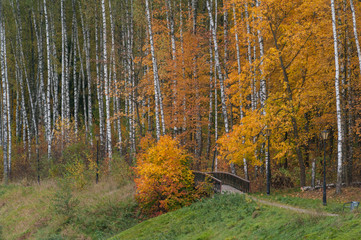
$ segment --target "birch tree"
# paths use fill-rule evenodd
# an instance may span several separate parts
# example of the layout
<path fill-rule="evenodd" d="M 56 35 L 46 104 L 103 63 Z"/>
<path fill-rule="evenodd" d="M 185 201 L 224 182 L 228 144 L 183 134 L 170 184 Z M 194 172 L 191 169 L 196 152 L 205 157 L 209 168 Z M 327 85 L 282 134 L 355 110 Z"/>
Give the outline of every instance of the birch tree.
<path fill-rule="evenodd" d="M 207 7 L 210 20 L 210 25 L 212 37 L 213 38 L 214 54 L 216 69 L 218 75 L 220 86 L 221 95 L 222 111 L 223 116 L 224 120 L 225 128 L 226 133 L 229 133 L 229 127 L 228 116 L 227 111 L 225 90 L 224 81 L 223 75 L 219 58 L 219 54 L 217 38 L 216 30 L 214 26 L 214 22 L 212 12 L 211 12 L 209 0 L 207 0 Z"/>
<path fill-rule="evenodd" d="M 157 62 L 155 54 L 154 45 L 153 35 L 152 28 L 152 24 L 150 14 L 149 4 L 149 0 L 145 0 L 146 6 L 146 15 L 148 26 L 148 30 L 150 46 L 151 54 L 152 58 L 153 70 L 154 85 L 155 105 L 156 126 L 156 134 L 157 142 L 159 139 L 161 134 L 160 127 L 159 110 L 161 99 L 159 95 L 159 79 Z"/>
<path fill-rule="evenodd" d="M 1 40 L 0 48 L 0 61 L 1 67 L 2 89 L 2 135 L 3 157 L 3 181 L 6 185 L 9 179 L 11 168 L 11 128 L 10 121 L 9 90 L 8 73 L 7 62 L 6 39 L 6 35 L 4 19 L 3 14 L 2 4 L 0 2 L 0 42 Z"/>
<path fill-rule="evenodd" d="M 112 154 L 111 137 L 111 133 L 110 112 L 110 101 L 109 90 L 108 71 L 108 67 L 107 60 L 108 62 L 107 53 L 107 32 L 106 15 L 105 4 L 105 0 L 102 0 L 102 7 L 103 27 L 103 52 L 104 72 L 104 86 L 105 94 L 106 114 L 106 143 L 108 155 L 109 159 L 112 159 Z"/>
<path fill-rule="evenodd" d="M 335 4 L 334 0 L 331 0 L 332 22 L 333 37 L 334 45 L 335 72 L 335 84 L 336 102 L 336 106 L 337 128 L 337 134 L 338 132 L 337 141 L 337 175 L 336 192 L 337 194 L 341 193 L 342 175 L 342 158 L 343 150 L 342 152 L 343 139 L 343 135 L 341 111 L 340 89 L 339 82 L 339 62 L 338 47 L 337 34 L 336 23 Z"/>
<path fill-rule="evenodd" d="M 353 0 L 350 0 L 350 5 L 352 14 L 353 28 L 355 40 L 355 44 L 356 44 L 358 58 L 359 62 L 360 73 L 361 75 L 361 51 L 359 42 L 358 37 L 357 29 L 356 16 L 355 10 L 353 2 Z"/>
<path fill-rule="evenodd" d="M 68 121 L 68 111 L 67 113 L 68 108 L 67 97 L 68 86 L 67 71 L 68 73 L 67 66 L 68 57 L 67 50 L 67 34 L 65 18 L 65 11 L 64 0 L 61 0 L 61 27 L 62 33 L 61 31 L 62 41 L 62 52 L 61 75 L 61 108 L 62 130 L 62 135 L 64 135 L 64 129 L 63 124 L 66 124 Z"/>
<path fill-rule="evenodd" d="M 115 29 L 113 17 L 113 13 L 112 9 L 111 0 L 109 0 L 109 12 L 110 16 L 111 34 L 111 63 L 111 68 L 113 71 L 113 75 L 110 77 L 113 77 L 114 82 L 115 100 L 115 111 L 114 109 L 116 120 L 116 124 L 117 128 L 119 152 L 122 152 L 122 135 L 121 131 L 120 112 L 121 114 L 120 108 L 119 89 L 116 69 L 115 48 Z"/>
<path fill-rule="evenodd" d="M 51 109 L 50 104 L 52 77 L 52 70 L 51 55 L 50 34 L 49 23 L 46 0 L 44 0 L 43 3 L 44 7 L 45 27 L 46 38 L 47 60 L 47 72 L 48 76 L 47 81 L 46 102 L 46 108 L 45 119 L 46 127 L 45 125 L 46 131 L 47 143 L 48 155 L 48 159 L 50 159 L 51 155 L 51 143 L 52 139 L 51 132 Z"/>
<path fill-rule="evenodd" d="M 97 10 L 96 8 L 95 25 L 95 46 L 96 66 L 97 86 L 96 88 L 98 101 L 99 119 L 99 132 L 101 145 L 105 144 L 104 143 L 104 111 L 103 90 L 103 83 L 101 80 L 101 76 L 100 55 L 100 41 L 99 36 L 98 15 Z"/>
<path fill-rule="evenodd" d="M 90 60 L 91 62 L 90 55 L 90 36 L 88 23 L 84 19 L 81 6 L 79 1 L 79 5 L 81 21 L 83 37 L 83 47 L 85 54 L 86 70 L 87 80 L 88 98 L 87 102 L 88 110 L 87 115 L 88 113 L 88 120 L 89 136 L 91 145 L 93 144 L 92 137 L 92 126 L 93 122 L 92 105 L 92 92 L 91 94 L 92 84 L 91 67 Z M 86 114 L 86 112 L 83 113 Z"/>
<path fill-rule="evenodd" d="M 210 6 L 209 0 L 207 0 L 207 6 L 210 22 L 211 34 L 212 34 L 214 50 L 215 67 L 215 71 L 217 71 L 220 85 L 221 96 L 222 110 L 223 120 L 224 118 L 225 132 L 229 134 L 229 124 L 227 111 L 226 100 L 225 88 L 224 84 L 224 80 L 222 71 L 219 58 L 219 54 L 218 47 L 216 30 L 215 26 L 215 22 L 213 21 L 213 17 L 212 12 Z M 232 173 L 235 173 L 235 168 L 233 162 L 231 165 L 231 169 Z"/>

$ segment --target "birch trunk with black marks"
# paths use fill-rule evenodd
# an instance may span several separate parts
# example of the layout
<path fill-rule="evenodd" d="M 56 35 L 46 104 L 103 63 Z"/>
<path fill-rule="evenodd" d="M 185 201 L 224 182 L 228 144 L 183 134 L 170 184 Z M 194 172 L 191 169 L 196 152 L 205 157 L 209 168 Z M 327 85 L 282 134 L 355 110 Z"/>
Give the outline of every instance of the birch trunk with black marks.
<path fill-rule="evenodd" d="M 335 8 L 335 4 L 334 0 L 331 0 L 332 22 L 333 37 L 334 47 L 335 69 L 335 82 L 336 104 L 337 126 L 338 135 L 337 146 L 337 174 L 336 193 L 339 194 L 341 193 L 342 175 L 342 162 L 343 148 L 342 150 L 343 142 L 343 135 L 341 109 L 340 89 L 339 76 L 340 73 L 339 66 L 338 43 L 337 38 L 336 19 Z"/>
<path fill-rule="evenodd" d="M 150 18 L 149 0 L 145 0 L 146 6 L 146 13 L 148 28 L 149 39 L 150 43 L 150 47 L 152 59 L 153 69 L 154 85 L 155 105 L 156 126 L 156 134 L 157 142 L 159 139 L 161 134 L 160 129 L 159 108 L 160 103 L 161 99 L 160 98 L 158 89 L 159 83 L 159 79 L 157 62 L 155 54 L 152 27 L 151 16 Z"/>
<path fill-rule="evenodd" d="M 104 147 L 104 108 L 103 93 L 102 88 L 103 90 L 103 85 L 101 79 L 101 73 L 100 58 L 99 56 L 100 52 L 99 47 L 100 49 L 99 32 L 98 17 L 98 13 L 96 13 L 95 20 L 95 46 L 96 68 L 97 84 L 96 89 L 98 101 L 99 119 L 99 129 L 100 145 Z"/>
<path fill-rule="evenodd" d="M 111 160 L 112 158 L 112 149 L 111 133 L 110 112 L 110 94 L 109 90 L 108 71 L 108 65 L 107 60 L 108 62 L 107 53 L 107 32 L 106 17 L 105 0 L 102 0 L 102 4 L 103 36 L 103 53 L 104 75 L 104 87 L 105 93 L 106 115 L 106 143 L 108 155 L 108 158 Z M 110 162 L 109 168 L 111 168 L 111 161 Z"/>
<path fill-rule="evenodd" d="M 52 140 L 51 127 L 51 104 L 50 100 L 51 98 L 50 94 L 51 96 L 52 75 L 53 77 L 52 70 L 51 55 L 50 34 L 49 23 L 46 0 L 44 0 L 43 3 L 44 7 L 45 27 L 46 38 L 47 58 L 47 73 L 48 75 L 47 80 L 46 101 L 46 105 L 45 122 L 46 126 L 45 127 L 46 131 L 47 143 L 48 159 L 50 159 L 51 155 L 51 144 Z"/>
<path fill-rule="evenodd" d="M 64 124 L 67 124 L 68 119 L 67 118 L 67 111 L 66 113 L 67 108 L 67 104 L 66 100 L 67 100 L 66 96 L 67 86 L 67 69 L 66 71 L 67 65 L 67 39 L 66 26 L 65 17 L 64 0 L 61 0 L 61 25 L 62 33 L 61 31 L 62 41 L 62 53 L 61 74 L 61 122 L 62 120 L 61 129 L 62 135 L 64 135 Z"/>
<path fill-rule="evenodd" d="M 120 112 L 121 114 L 120 105 L 119 92 L 120 92 L 118 84 L 117 74 L 116 70 L 115 49 L 115 28 L 113 19 L 113 15 L 111 1 L 109 0 L 109 12 L 110 16 L 111 34 L 111 59 L 112 75 L 114 82 L 114 91 L 115 97 L 114 102 L 115 100 L 114 107 L 114 113 L 116 120 L 116 126 L 118 138 L 118 150 L 121 154 L 122 152 L 122 135 L 121 131 Z M 110 82 L 112 82 L 111 79 Z"/>
<path fill-rule="evenodd" d="M 92 102 L 92 91 L 91 93 L 92 85 L 91 65 L 90 60 L 91 62 L 90 55 L 90 38 L 89 27 L 87 21 L 85 20 L 84 19 L 81 6 L 79 1 L 79 3 L 80 15 L 82 27 L 83 39 L 83 47 L 85 54 L 86 73 L 87 79 L 87 88 L 88 92 L 87 107 L 87 112 L 84 112 L 84 115 L 88 114 L 87 118 L 88 120 L 89 137 L 91 145 L 93 145 L 93 141 L 92 137 L 93 133 L 93 129 L 92 125 L 93 123 Z"/>
<path fill-rule="evenodd" d="M 222 71 L 219 58 L 219 52 L 218 48 L 217 35 L 214 22 L 213 19 L 212 10 L 211 12 L 209 0 L 207 0 L 207 7 L 210 20 L 210 25 L 212 37 L 213 38 L 214 54 L 216 69 L 218 75 L 220 86 L 221 95 L 222 111 L 223 116 L 224 120 L 225 129 L 226 133 L 229 133 L 229 124 L 227 111 L 226 100 L 225 90 L 223 74 Z"/>
<path fill-rule="evenodd" d="M 1 69 L 2 91 L 2 113 L 1 111 L 2 119 L 2 136 L 3 158 L 3 180 L 4 184 L 8 183 L 10 173 L 9 164 L 11 163 L 9 158 L 10 152 L 9 139 L 10 131 L 8 123 L 10 119 L 7 117 L 9 116 L 8 111 L 9 110 L 8 105 L 8 97 L 9 99 L 7 72 L 7 67 L 6 60 L 7 62 L 6 49 L 6 40 L 5 25 L 3 21 L 3 13 L 2 4 L 0 1 L 0 59 Z"/>
<path fill-rule="evenodd" d="M 354 6 L 353 1 L 354 0 L 350 0 L 350 5 L 352 14 L 353 28 L 355 40 L 355 44 L 356 44 L 358 58 L 359 62 L 360 73 L 361 75 L 361 51 L 358 36 L 357 30 L 356 15 Z"/>

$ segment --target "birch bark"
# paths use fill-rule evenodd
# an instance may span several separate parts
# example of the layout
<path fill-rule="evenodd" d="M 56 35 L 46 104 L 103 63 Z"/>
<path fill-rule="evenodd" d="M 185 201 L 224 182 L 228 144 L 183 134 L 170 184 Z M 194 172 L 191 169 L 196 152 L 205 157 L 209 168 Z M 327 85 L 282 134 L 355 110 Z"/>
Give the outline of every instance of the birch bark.
<path fill-rule="evenodd" d="M 210 21 L 210 26 L 213 40 L 214 50 L 214 54 L 216 67 L 216 71 L 218 72 L 221 94 L 222 112 L 224 120 L 225 128 L 226 133 L 229 133 L 229 128 L 227 111 L 225 90 L 224 83 L 223 75 L 221 67 L 219 58 L 219 54 L 217 38 L 216 30 L 214 26 L 214 23 L 209 1 L 210 0 L 207 0 L 207 7 L 209 15 Z"/>
<path fill-rule="evenodd" d="M 89 136 L 91 145 L 93 145 L 92 135 L 93 133 L 92 124 L 93 120 L 92 107 L 92 91 L 91 93 L 92 86 L 91 88 L 92 82 L 91 72 L 90 55 L 90 36 L 88 23 L 84 21 L 82 10 L 81 6 L 79 1 L 79 3 L 80 15 L 81 19 L 83 38 L 83 47 L 85 54 L 86 71 L 87 79 L 88 99 L 87 98 L 88 112 L 87 111 L 88 116 Z M 86 114 L 86 112 L 83 113 Z"/>
<path fill-rule="evenodd" d="M 161 135 L 160 132 L 159 109 L 160 98 L 158 89 L 159 83 L 159 79 L 157 62 L 155 54 L 152 27 L 149 5 L 149 0 L 145 0 L 146 6 L 146 14 L 148 26 L 149 39 L 153 66 L 154 87 L 155 99 L 155 106 L 156 126 L 156 135 L 158 141 Z"/>
<path fill-rule="evenodd" d="M 100 52 L 99 48 L 100 44 L 98 33 L 99 34 L 98 18 L 98 14 L 96 12 L 95 21 L 95 46 L 96 64 L 97 84 L 97 90 L 96 88 L 98 101 L 99 117 L 99 131 L 101 146 L 103 146 L 104 142 L 104 106 L 102 90 L 103 89 L 102 85 L 101 76 L 100 57 L 99 56 Z M 89 41 L 88 44 L 90 44 Z"/>
<path fill-rule="evenodd" d="M 61 78 L 61 117 L 62 121 L 61 128 L 62 135 L 64 135 L 64 126 L 62 126 L 66 123 L 64 122 L 67 118 L 66 107 L 66 96 L 67 86 L 66 88 L 67 82 L 66 75 L 67 75 L 66 71 L 67 59 L 67 52 L 66 46 L 67 42 L 66 29 L 65 17 L 64 0 L 61 0 L 61 24 L 62 34 L 61 32 L 62 40 L 62 56 L 61 73 L 62 77 Z"/>
<path fill-rule="evenodd" d="M 358 36 L 357 30 L 356 15 L 354 6 L 353 1 L 354 0 L 350 0 L 350 4 L 352 15 L 353 24 L 353 28 L 355 40 L 359 62 L 360 73 L 361 75 L 361 51 Z"/>
<path fill-rule="evenodd" d="M 334 47 L 335 69 L 335 82 L 336 102 L 337 124 L 338 135 L 337 146 L 337 153 L 338 151 L 337 157 L 338 161 L 337 162 L 337 174 L 336 193 L 339 194 L 341 193 L 342 175 L 342 157 L 343 153 L 342 149 L 343 143 L 343 131 L 342 126 L 341 107 L 339 79 L 339 62 L 338 47 L 337 34 L 336 23 L 335 8 L 335 4 L 334 0 L 331 0 L 332 22 L 333 37 Z"/>
<path fill-rule="evenodd" d="M 108 156 L 110 160 L 112 159 L 111 131 L 110 114 L 110 94 L 109 90 L 108 71 L 108 65 L 107 60 L 108 62 L 107 53 L 107 32 L 106 17 L 105 0 L 102 0 L 102 6 L 103 28 L 103 51 L 104 73 L 104 88 L 105 92 L 106 114 L 106 144 L 107 148 Z M 111 162 L 109 167 L 111 168 Z"/>
<path fill-rule="evenodd" d="M 8 134 L 9 136 L 8 129 L 8 115 L 7 110 L 8 112 L 7 100 L 8 96 L 7 85 L 7 79 L 6 56 L 6 50 L 5 33 L 5 29 L 3 21 L 2 3 L 0 1 L 0 42 L 1 40 L 0 47 L 0 61 L 1 67 L 2 89 L 2 134 L 3 140 L 2 138 L 3 152 L 3 180 L 4 184 L 7 184 L 9 179 L 9 161 L 8 157 L 9 151 L 8 153 L 9 148 L 8 147 L 9 141 Z"/>
<path fill-rule="evenodd" d="M 121 154 L 122 150 L 122 135 L 121 131 L 120 112 L 120 104 L 118 84 L 118 83 L 115 60 L 115 28 L 113 18 L 113 14 L 112 9 L 111 0 L 109 0 L 109 12 L 110 16 L 111 34 L 111 47 L 112 45 L 111 51 L 112 59 L 111 64 L 113 72 L 114 87 L 115 101 L 114 108 L 115 106 L 115 115 L 117 127 L 118 141 L 118 149 Z"/>
<path fill-rule="evenodd" d="M 51 143 L 52 139 L 51 132 L 51 108 L 50 104 L 51 86 L 52 82 L 51 51 L 50 38 L 49 21 L 48 17 L 46 0 L 44 0 L 43 3 L 44 7 L 45 27 L 46 38 L 47 52 L 47 66 L 48 78 L 47 82 L 46 101 L 46 118 L 45 116 L 46 122 L 45 120 L 46 126 L 45 125 L 46 130 L 47 142 L 48 155 L 48 159 L 50 159 L 51 155 Z"/>

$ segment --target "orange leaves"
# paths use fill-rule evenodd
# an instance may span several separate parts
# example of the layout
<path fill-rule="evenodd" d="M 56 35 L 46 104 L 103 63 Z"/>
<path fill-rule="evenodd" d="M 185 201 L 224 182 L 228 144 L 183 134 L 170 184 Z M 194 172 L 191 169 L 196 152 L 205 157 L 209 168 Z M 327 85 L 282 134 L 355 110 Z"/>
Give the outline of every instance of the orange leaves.
<path fill-rule="evenodd" d="M 138 159 L 137 167 L 135 169 L 138 177 L 135 181 L 137 186 L 137 193 L 136 198 L 144 212 L 148 214 L 158 214 L 177 209 L 183 206 L 189 205 L 197 196 L 196 190 L 194 189 L 193 182 L 193 175 L 189 167 L 190 158 L 186 153 L 184 149 L 178 147 L 178 143 L 175 140 L 168 136 L 162 136 L 157 144 L 151 144 L 149 139 L 142 141 L 144 146 L 150 146 Z"/>

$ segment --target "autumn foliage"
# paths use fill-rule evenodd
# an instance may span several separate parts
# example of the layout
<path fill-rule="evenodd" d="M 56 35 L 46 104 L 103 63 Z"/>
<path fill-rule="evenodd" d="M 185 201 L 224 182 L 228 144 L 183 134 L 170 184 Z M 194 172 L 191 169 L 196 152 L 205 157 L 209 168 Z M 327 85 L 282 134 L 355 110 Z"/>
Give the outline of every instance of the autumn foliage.
<path fill-rule="evenodd" d="M 142 210 L 147 214 L 156 215 L 181 208 L 190 204 L 197 198 L 198 194 L 194 186 L 193 174 L 189 167 L 190 161 L 191 159 L 184 149 L 179 147 L 177 141 L 168 136 L 165 136 L 160 138 L 159 142 L 152 146 L 139 156 L 137 167 L 135 168 L 137 176 L 136 181 L 137 191 L 136 198 Z"/>

